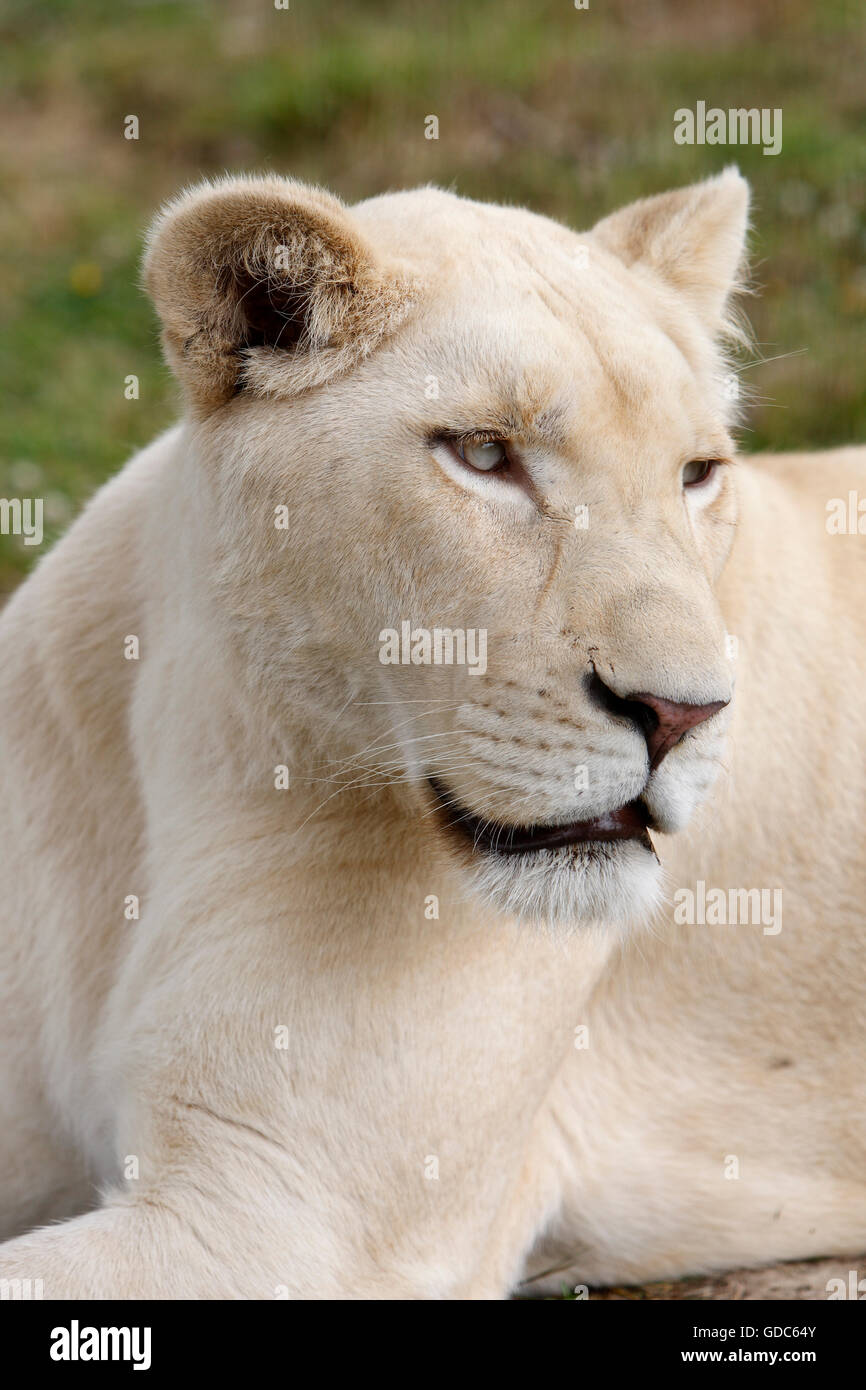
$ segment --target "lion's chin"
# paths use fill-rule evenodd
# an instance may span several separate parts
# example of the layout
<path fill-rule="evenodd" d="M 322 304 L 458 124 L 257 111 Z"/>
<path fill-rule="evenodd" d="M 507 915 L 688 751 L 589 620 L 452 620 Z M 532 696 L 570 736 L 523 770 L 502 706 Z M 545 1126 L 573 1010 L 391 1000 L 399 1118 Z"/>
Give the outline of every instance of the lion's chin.
<path fill-rule="evenodd" d="M 527 922 L 571 927 L 596 926 L 621 929 L 635 928 L 649 922 L 662 899 L 662 870 L 654 854 L 639 840 L 621 840 L 607 843 L 599 842 L 506 855 L 486 854 L 475 856 L 466 868 L 472 892 L 496 910 Z"/>
<path fill-rule="evenodd" d="M 465 870 L 473 892 L 490 907 L 522 921 L 580 927 L 591 924 L 622 929 L 650 921 L 662 897 L 662 872 L 649 831 L 656 825 L 645 802 L 637 798 L 588 819 L 569 819 L 521 826 L 493 821 L 465 808 L 436 776 L 427 779 L 441 826 Z"/>

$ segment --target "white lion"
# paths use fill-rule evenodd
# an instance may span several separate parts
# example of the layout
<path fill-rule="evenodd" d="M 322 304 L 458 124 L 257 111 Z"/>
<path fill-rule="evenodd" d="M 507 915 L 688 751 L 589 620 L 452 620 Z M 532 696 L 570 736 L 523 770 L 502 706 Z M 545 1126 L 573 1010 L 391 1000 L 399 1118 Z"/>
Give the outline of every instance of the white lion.
<path fill-rule="evenodd" d="M 826 501 L 866 486 L 866 450 L 748 460 L 734 457 L 730 369 L 723 355 L 746 228 L 747 185 L 734 172 L 624 208 L 582 236 L 520 209 L 481 205 L 429 188 L 346 207 L 326 193 L 276 177 L 205 184 L 168 205 L 151 234 L 145 273 L 186 403 L 185 420 L 128 463 L 15 595 L 0 619 L 0 849 L 2 853 L 0 1277 L 42 1279 L 46 1298 L 499 1298 L 517 1287 L 665 1278 L 866 1248 L 863 864 L 866 733 L 862 540 L 827 533 Z"/>

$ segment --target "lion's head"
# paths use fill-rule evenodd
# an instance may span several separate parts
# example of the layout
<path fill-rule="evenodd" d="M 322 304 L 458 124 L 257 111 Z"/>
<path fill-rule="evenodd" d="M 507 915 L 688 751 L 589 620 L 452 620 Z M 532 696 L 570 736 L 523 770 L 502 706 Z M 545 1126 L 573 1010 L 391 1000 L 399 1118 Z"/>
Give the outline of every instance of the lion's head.
<path fill-rule="evenodd" d="M 521 209 L 478 204 L 432 188 L 385 196 L 348 208 L 327 194 L 284 179 L 230 180 L 186 193 L 162 213 L 151 235 L 145 274 L 163 323 L 165 348 L 190 401 L 189 462 L 202 502 L 201 538 L 216 604 L 232 624 L 250 681 L 288 742 L 299 786 L 321 781 L 322 800 L 342 786 L 381 787 L 459 859 L 477 890 L 504 910 L 537 918 L 622 920 L 652 905 L 659 873 L 651 835 L 683 828 L 718 768 L 733 689 L 724 628 L 714 591 L 731 544 L 736 515 L 730 377 L 718 343 L 731 331 L 728 303 L 741 260 L 747 215 L 747 186 L 734 170 L 701 184 L 636 203 L 580 235 Z"/>

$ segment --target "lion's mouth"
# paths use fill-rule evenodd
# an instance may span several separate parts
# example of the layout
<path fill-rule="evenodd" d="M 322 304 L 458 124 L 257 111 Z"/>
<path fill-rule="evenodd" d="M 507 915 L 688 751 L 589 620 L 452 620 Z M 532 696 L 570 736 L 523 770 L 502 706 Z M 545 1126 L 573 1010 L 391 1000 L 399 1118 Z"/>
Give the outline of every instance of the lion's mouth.
<path fill-rule="evenodd" d="M 527 826 L 513 826 L 489 821 L 459 805 L 447 788 L 437 779 L 430 776 L 429 781 L 444 822 L 472 843 L 475 850 L 504 855 L 533 853 L 544 849 L 551 850 L 586 843 L 628 840 L 637 841 L 655 855 L 655 851 L 649 832 L 651 821 L 649 812 L 643 801 L 635 800 L 593 819 L 557 824 L 534 824 Z"/>

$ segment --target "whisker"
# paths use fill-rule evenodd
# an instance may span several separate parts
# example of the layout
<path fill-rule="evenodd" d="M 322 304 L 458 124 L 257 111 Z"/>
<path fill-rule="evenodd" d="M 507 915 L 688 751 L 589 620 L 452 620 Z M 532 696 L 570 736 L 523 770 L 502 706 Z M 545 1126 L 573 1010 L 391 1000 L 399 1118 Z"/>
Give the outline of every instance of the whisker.
<path fill-rule="evenodd" d="M 329 759 L 320 766 L 327 766 L 334 763 L 342 763 L 351 762 L 369 752 L 384 751 L 391 747 L 401 747 L 399 740 L 391 744 L 382 746 L 379 740 L 375 739 L 356 753 L 346 758 Z M 413 713 L 404 720 L 392 726 L 388 733 L 392 733 L 423 716 L 426 711 Z M 451 712 L 447 709 L 434 711 L 439 714 Z M 461 705 L 452 705 L 451 711 L 459 709 Z M 387 733 L 384 737 L 388 737 Z"/>

